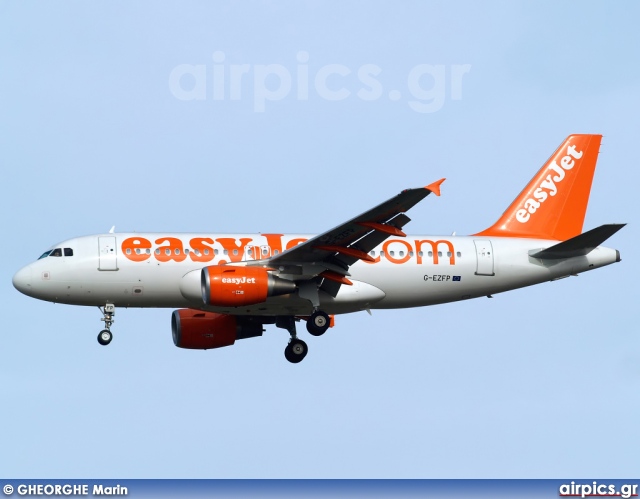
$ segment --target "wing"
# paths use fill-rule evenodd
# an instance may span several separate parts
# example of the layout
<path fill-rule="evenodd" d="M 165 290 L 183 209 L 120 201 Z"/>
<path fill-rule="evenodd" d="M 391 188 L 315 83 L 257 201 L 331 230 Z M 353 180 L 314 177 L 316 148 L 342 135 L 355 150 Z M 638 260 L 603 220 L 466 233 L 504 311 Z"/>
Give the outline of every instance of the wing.
<path fill-rule="evenodd" d="M 352 283 L 347 279 L 349 267 L 359 260 L 374 261 L 369 252 L 391 236 L 406 237 L 401 228 L 411 220 L 404 213 L 431 193 L 440 194 L 440 186 L 445 178 L 424 187 L 404 190 L 396 196 L 336 227 L 268 259 L 251 262 L 250 265 L 265 265 L 278 269 L 281 274 L 289 275 L 295 280 L 315 279 L 321 289 L 335 297 L 341 285 Z"/>

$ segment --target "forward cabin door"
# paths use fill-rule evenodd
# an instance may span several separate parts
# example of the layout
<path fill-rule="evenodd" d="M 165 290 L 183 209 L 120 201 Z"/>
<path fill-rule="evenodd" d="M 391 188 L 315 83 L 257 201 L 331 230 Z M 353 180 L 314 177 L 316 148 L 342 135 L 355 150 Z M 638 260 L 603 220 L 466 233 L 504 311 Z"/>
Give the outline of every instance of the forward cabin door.
<path fill-rule="evenodd" d="M 477 275 L 490 276 L 494 276 L 494 256 L 491 241 L 487 240 L 474 240 L 477 258 L 477 268 L 475 274 Z"/>
<path fill-rule="evenodd" d="M 99 240 L 99 270 L 104 271 L 114 271 L 118 270 L 117 265 L 117 253 L 116 240 L 115 236 L 103 236 L 98 238 Z"/>

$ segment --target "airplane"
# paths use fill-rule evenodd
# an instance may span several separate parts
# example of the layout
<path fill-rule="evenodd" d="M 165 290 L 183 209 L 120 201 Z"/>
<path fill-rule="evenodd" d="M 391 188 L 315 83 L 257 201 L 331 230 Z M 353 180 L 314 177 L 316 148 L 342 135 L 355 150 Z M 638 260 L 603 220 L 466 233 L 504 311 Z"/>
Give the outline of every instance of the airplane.
<path fill-rule="evenodd" d="M 105 327 L 98 335 L 100 345 L 108 345 L 113 339 L 112 328 L 116 307 L 139 307 L 174 308 L 170 323 L 175 346 L 190 349 L 212 349 L 233 345 L 237 340 L 262 336 L 266 324 L 287 330 L 290 336 L 284 355 L 290 363 L 299 363 L 308 354 L 307 344 L 297 336 L 296 324 L 303 320 L 310 335 L 320 336 L 333 326 L 335 315 L 378 309 L 418 307 L 477 298 L 571 276 L 621 261 L 619 250 L 599 246 L 626 224 L 606 224 L 583 233 L 582 230 L 602 135 L 576 134 L 568 136 L 492 227 L 468 236 L 407 236 L 402 229 L 410 220 L 406 212 L 432 193 L 439 197 L 443 178 L 425 187 L 409 189 L 332 229 L 317 235 L 252 234 L 118 233 L 113 232 L 74 238 L 54 245 L 37 260 L 18 271 L 13 278 L 13 287 L 27 296 L 56 303 L 99 307 Z"/>

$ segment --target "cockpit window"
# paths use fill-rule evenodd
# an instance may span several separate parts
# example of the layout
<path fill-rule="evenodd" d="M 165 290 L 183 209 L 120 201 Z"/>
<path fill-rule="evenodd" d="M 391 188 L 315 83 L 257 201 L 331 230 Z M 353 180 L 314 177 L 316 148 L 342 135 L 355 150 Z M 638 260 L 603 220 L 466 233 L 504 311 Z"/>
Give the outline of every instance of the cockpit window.
<path fill-rule="evenodd" d="M 54 257 L 60 257 L 62 256 L 62 252 L 61 248 L 57 248 L 53 250 L 52 250 L 49 256 Z"/>
<path fill-rule="evenodd" d="M 49 250 L 47 251 L 40 256 L 39 259 L 42 259 L 48 257 L 49 255 L 52 251 L 53 250 Z"/>
<path fill-rule="evenodd" d="M 71 248 L 64 248 L 64 256 L 67 257 L 73 256 L 73 249 Z"/>

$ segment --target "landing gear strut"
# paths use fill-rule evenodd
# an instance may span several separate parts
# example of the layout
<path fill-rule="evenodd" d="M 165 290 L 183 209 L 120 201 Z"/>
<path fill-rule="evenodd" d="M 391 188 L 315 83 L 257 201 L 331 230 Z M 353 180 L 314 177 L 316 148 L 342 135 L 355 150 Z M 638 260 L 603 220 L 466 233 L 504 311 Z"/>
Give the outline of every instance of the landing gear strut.
<path fill-rule="evenodd" d="M 115 321 L 113 317 L 115 314 L 115 305 L 108 303 L 102 308 L 98 307 L 103 314 L 103 318 L 100 319 L 105 322 L 105 328 L 100 332 L 97 339 L 98 339 L 99 344 L 106 346 L 112 341 L 113 337 L 110 328 Z"/>
<path fill-rule="evenodd" d="M 307 344 L 303 341 L 297 338 L 295 320 L 295 318 L 291 316 L 280 316 L 276 318 L 276 326 L 280 328 L 287 329 L 291 336 L 289 343 L 285 349 L 284 353 L 287 360 L 292 363 L 299 363 L 305 358 L 308 352 Z"/>

